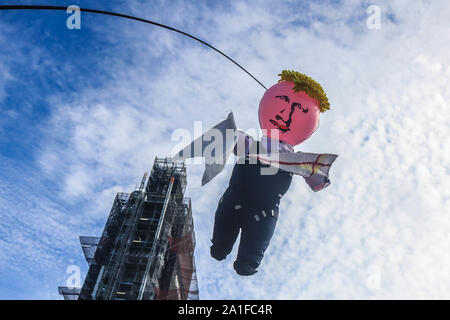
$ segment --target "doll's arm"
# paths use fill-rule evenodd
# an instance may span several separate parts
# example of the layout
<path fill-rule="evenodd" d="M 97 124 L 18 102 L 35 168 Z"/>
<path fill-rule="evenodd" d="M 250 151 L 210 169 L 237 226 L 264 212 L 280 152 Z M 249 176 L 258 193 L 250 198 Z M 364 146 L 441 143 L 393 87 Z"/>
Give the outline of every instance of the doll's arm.
<path fill-rule="evenodd" d="M 329 186 L 331 182 L 327 176 L 320 175 L 316 174 L 313 175 L 309 177 L 304 177 L 304 178 L 306 182 L 312 190 L 316 192 L 321 190 Z"/>
<path fill-rule="evenodd" d="M 234 140 L 234 135 L 237 129 L 234 120 L 233 113 L 229 112 L 227 118 L 210 129 L 187 146 L 174 154 L 173 159 L 177 161 L 181 161 L 189 158 L 202 157 L 205 159 L 205 170 L 202 179 L 202 186 L 210 181 L 222 171 L 227 160 L 234 148 L 235 140 L 226 141 L 229 136 L 226 132 L 231 131 L 232 135 L 231 136 Z M 222 136 L 223 143 L 218 146 L 214 143 L 218 134 Z"/>
<path fill-rule="evenodd" d="M 251 147 L 254 141 L 253 137 L 247 134 L 243 131 L 238 129 L 236 133 L 236 143 L 233 149 L 233 152 L 236 156 L 244 158 L 248 155 Z"/>

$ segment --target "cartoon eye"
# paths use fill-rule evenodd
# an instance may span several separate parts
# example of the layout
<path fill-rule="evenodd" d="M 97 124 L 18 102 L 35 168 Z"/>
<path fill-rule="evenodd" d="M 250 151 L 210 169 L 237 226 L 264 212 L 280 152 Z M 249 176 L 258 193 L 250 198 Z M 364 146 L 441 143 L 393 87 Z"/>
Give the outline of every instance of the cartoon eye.
<path fill-rule="evenodd" d="M 296 107 L 300 109 L 301 111 L 302 109 L 302 107 L 300 103 L 295 102 L 292 104 L 292 108 L 296 108 Z"/>
<path fill-rule="evenodd" d="M 304 109 L 300 103 L 298 103 L 294 102 L 292 105 L 293 108 L 298 107 L 299 109 L 300 110 L 304 112 L 305 113 L 309 112 L 308 111 L 308 108 Z"/>
<path fill-rule="evenodd" d="M 275 96 L 275 98 L 278 98 L 286 100 L 285 101 L 285 102 L 289 102 L 289 97 L 287 96 Z"/>

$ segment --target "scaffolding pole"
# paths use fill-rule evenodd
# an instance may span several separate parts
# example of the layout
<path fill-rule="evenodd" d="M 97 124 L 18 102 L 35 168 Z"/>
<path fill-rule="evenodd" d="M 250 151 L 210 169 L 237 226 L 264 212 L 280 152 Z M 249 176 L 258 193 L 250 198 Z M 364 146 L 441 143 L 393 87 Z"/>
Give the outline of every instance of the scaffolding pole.
<path fill-rule="evenodd" d="M 165 202 L 164 202 L 160 219 L 152 248 L 151 255 L 150 253 L 150 258 L 147 262 L 146 269 L 144 275 L 144 280 L 141 285 L 138 297 L 138 300 L 142 300 L 144 292 L 146 286 L 148 281 L 151 262 L 153 259 L 158 241 L 159 237 L 164 221 L 165 215 L 170 198 L 171 192 L 174 182 L 174 178 L 173 175 L 170 179 L 170 183 L 167 191 L 166 196 Z"/>

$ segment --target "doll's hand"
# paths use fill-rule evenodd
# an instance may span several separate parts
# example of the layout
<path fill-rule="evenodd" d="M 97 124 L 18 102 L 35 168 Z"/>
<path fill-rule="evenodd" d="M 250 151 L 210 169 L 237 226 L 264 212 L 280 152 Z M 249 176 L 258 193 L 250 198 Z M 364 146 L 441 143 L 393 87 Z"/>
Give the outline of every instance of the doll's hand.
<path fill-rule="evenodd" d="M 327 187 L 331 183 L 328 177 L 316 174 L 315 174 L 310 177 L 306 177 L 304 178 L 305 180 L 312 190 L 316 192 L 321 190 Z"/>
<path fill-rule="evenodd" d="M 330 181 L 328 177 L 324 177 L 324 179 L 323 184 L 318 186 L 314 188 L 315 191 L 319 191 L 329 186 L 331 182 Z"/>

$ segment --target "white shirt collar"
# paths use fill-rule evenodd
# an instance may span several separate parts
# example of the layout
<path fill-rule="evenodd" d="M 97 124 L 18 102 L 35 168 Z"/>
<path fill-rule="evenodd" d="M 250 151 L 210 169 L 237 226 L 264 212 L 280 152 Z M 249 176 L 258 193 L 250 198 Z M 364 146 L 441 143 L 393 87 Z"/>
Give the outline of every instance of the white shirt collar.
<path fill-rule="evenodd" d="M 276 140 L 275 139 L 272 143 L 276 146 L 278 147 L 278 151 L 281 152 L 294 152 L 294 148 L 289 144 L 285 142 Z M 261 143 L 262 142 L 265 147 L 266 145 L 267 150 L 269 150 L 269 144 L 270 144 L 272 139 L 269 138 L 265 136 L 264 135 L 261 139 Z"/>

